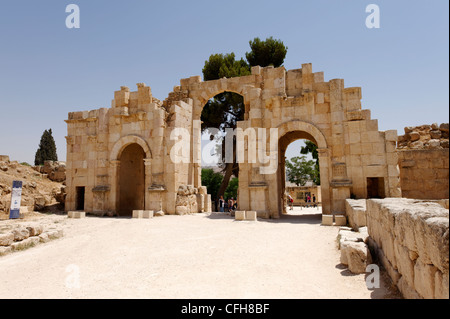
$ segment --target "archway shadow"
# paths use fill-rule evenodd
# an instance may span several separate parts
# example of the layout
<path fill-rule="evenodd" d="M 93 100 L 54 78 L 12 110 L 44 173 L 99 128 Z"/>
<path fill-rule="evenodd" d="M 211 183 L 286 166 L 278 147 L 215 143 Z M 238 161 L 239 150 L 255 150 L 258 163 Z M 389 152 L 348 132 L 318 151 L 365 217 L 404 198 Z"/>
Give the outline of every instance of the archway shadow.
<path fill-rule="evenodd" d="M 206 217 L 213 220 L 232 220 L 236 219 L 229 213 L 221 212 L 211 212 L 213 213 L 208 213 L 210 214 Z"/>
<path fill-rule="evenodd" d="M 322 214 L 320 213 L 316 214 L 312 214 L 308 213 L 309 214 L 293 215 L 288 214 L 284 214 L 278 219 L 257 219 L 262 222 L 283 223 L 304 224 L 310 224 L 314 225 L 321 224 L 322 222 Z"/>

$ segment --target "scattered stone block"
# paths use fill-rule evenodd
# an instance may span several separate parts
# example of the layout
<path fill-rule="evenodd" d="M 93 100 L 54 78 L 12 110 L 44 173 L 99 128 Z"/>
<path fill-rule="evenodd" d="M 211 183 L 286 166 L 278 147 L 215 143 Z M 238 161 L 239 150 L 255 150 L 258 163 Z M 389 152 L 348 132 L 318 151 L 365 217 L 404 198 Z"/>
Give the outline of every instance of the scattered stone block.
<path fill-rule="evenodd" d="M 13 230 L 12 232 L 14 236 L 14 240 L 15 242 L 22 241 L 30 237 L 30 231 L 25 228 L 20 227 Z"/>
<path fill-rule="evenodd" d="M 334 215 L 322 215 L 322 225 L 325 226 L 333 226 L 333 221 L 334 223 L 333 216 Z"/>
<path fill-rule="evenodd" d="M 85 218 L 86 217 L 86 213 L 81 211 L 69 211 L 68 214 L 68 218 L 79 219 Z"/>
<path fill-rule="evenodd" d="M 154 213 L 154 216 L 159 217 L 161 217 L 165 215 L 166 214 L 162 211 L 158 211 Z"/>
<path fill-rule="evenodd" d="M 154 211 L 143 211 L 143 215 L 142 218 L 146 219 L 150 219 L 154 217 Z"/>
<path fill-rule="evenodd" d="M 10 246 L 14 241 L 15 236 L 14 235 L 13 233 L 8 233 L 6 234 L 0 234 L 0 247 L 3 246 Z"/>
<path fill-rule="evenodd" d="M 341 246 L 341 263 L 348 266 L 349 271 L 355 274 L 361 274 L 365 273 L 368 265 L 372 263 L 372 259 L 368 247 L 365 243 L 361 242 L 344 241 Z"/>
<path fill-rule="evenodd" d="M 335 217 L 335 225 L 338 226 L 346 226 L 347 224 L 347 217 L 344 215 L 337 215 L 333 216 Z"/>
<path fill-rule="evenodd" d="M 245 220 L 245 211 L 236 211 L 235 214 L 235 220 L 241 221 Z"/>
<path fill-rule="evenodd" d="M 143 210 L 133 210 L 132 214 L 132 218 L 134 219 L 138 219 L 143 218 L 144 212 Z"/>
<path fill-rule="evenodd" d="M 255 211 L 246 211 L 245 214 L 245 220 L 250 221 L 257 221 L 257 212 Z"/>
<path fill-rule="evenodd" d="M 190 210 L 187 206 L 177 206 L 175 211 L 176 215 L 185 215 L 189 214 Z"/>
<path fill-rule="evenodd" d="M 33 236 L 38 236 L 42 234 L 44 230 L 42 225 L 37 224 L 35 225 L 30 225 L 26 227 L 27 229 L 30 233 L 30 237 Z"/>
<path fill-rule="evenodd" d="M 38 244 L 40 240 L 39 239 L 38 237 L 30 237 L 20 241 L 14 243 L 10 246 L 13 251 L 22 250 L 32 247 Z"/>
<path fill-rule="evenodd" d="M 49 239 L 57 239 L 63 237 L 63 230 L 50 230 L 46 232 L 47 235 Z"/>
<path fill-rule="evenodd" d="M 50 241 L 50 239 L 47 233 L 43 233 L 38 236 L 41 243 L 45 243 Z"/>

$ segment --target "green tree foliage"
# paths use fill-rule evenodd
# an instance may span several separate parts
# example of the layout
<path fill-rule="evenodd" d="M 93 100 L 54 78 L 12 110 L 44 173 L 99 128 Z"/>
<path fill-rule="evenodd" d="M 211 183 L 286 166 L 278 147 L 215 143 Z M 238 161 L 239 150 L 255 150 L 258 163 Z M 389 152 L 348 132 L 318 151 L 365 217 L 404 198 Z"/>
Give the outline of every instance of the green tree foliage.
<path fill-rule="evenodd" d="M 314 167 L 315 171 L 316 171 L 314 176 L 313 181 L 315 185 L 320 185 L 320 171 L 319 160 L 318 149 L 317 145 L 310 141 L 305 141 L 305 146 L 301 148 L 301 149 L 300 153 L 304 155 L 311 154 L 313 158 L 315 161 Z"/>
<path fill-rule="evenodd" d="M 201 179 L 202 181 L 202 185 L 207 187 L 208 194 L 211 194 L 211 198 L 217 202 L 217 198 L 221 195 L 218 195 L 219 190 L 224 178 L 223 174 L 216 172 L 212 169 L 202 169 L 202 175 Z M 226 199 L 233 197 L 233 198 L 237 198 L 238 178 L 232 178 L 223 196 Z"/>
<path fill-rule="evenodd" d="M 204 107 L 201 117 L 203 134 L 209 128 L 215 128 L 225 132 L 226 128 L 236 129 L 238 121 L 244 121 L 245 107 L 243 97 L 238 94 L 230 92 L 224 92 L 209 100 Z M 203 77 L 205 81 L 244 76 L 251 74 L 251 67 L 257 64 L 250 64 L 243 59 L 237 60 L 234 53 L 228 54 L 212 54 L 205 63 L 203 70 Z M 270 38 L 265 41 L 255 38 L 250 44 L 252 51 L 246 54 L 247 60 L 249 57 L 254 61 L 260 61 L 264 62 L 263 66 L 271 65 L 280 66 L 284 61 L 286 54 L 287 48 L 285 48 L 281 41 Z M 215 200 L 219 197 L 224 195 L 232 176 L 238 177 L 239 172 L 239 168 L 235 159 L 234 163 L 229 163 L 222 165 L 224 176 L 222 183 L 216 196 L 211 197 Z M 222 156 L 225 156 L 224 146 L 222 146 Z M 234 142 L 233 154 L 236 154 L 235 144 Z"/>
<path fill-rule="evenodd" d="M 216 80 L 224 77 L 229 78 L 243 76 L 252 74 L 251 73 L 249 64 L 243 59 L 236 60 L 234 52 L 229 54 L 214 54 L 210 56 L 208 61 L 205 61 L 205 65 L 203 69 L 204 81 Z"/>
<path fill-rule="evenodd" d="M 252 41 L 249 42 L 251 48 L 250 52 L 246 53 L 246 58 L 250 66 L 257 66 L 266 67 L 271 65 L 275 67 L 279 67 L 283 65 L 287 52 L 288 48 L 284 45 L 282 41 L 273 39 L 273 37 L 271 37 L 262 42 L 259 38 L 256 38 Z"/>
<path fill-rule="evenodd" d="M 230 181 L 226 191 L 225 190 L 225 194 L 224 198 L 228 199 L 231 198 L 232 198 L 236 199 L 237 197 L 238 188 L 239 180 L 238 178 L 232 178 Z"/>
<path fill-rule="evenodd" d="M 236 129 L 238 121 L 244 120 L 245 107 L 242 95 L 230 92 L 223 92 L 213 98 L 205 105 L 201 115 L 202 127 L 203 132 L 209 128 L 215 128 L 225 132 L 226 128 Z M 242 59 L 236 60 L 234 52 L 229 54 L 217 54 L 211 55 L 208 61 L 206 61 L 203 70 L 204 81 L 220 79 L 224 77 L 229 78 L 240 76 L 251 75 L 250 66 Z M 211 193 L 213 199 L 217 200 L 220 196 L 224 196 L 232 175 L 238 176 L 238 165 L 235 161 L 234 163 L 227 163 L 222 166 L 224 177 L 216 195 Z M 225 153 L 224 145 L 222 145 L 222 155 L 224 160 Z"/>
<path fill-rule="evenodd" d="M 45 130 L 41 138 L 40 142 L 39 147 L 35 155 L 35 165 L 44 165 L 44 162 L 48 160 L 53 161 L 57 161 L 58 159 L 56 149 L 56 145 L 54 139 L 52 135 L 52 131 L 50 128 L 49 130 Z"/>
<path fill-rule="evenodd" d="M 222 183 L 223 179 L 223 175 L 220 173 L 216 172 L 215 173 L 213 169 L 202 169 L 202 177 L 201 175 L 202 186 L 206 186 L 207 188 L 208 194 L 211 194 L 211 199 L 216 200 L 220 186 Z"/>
<path fill-rule="evenodd" d="M 316 172 L 314 168 L 315 164 L 313 160 L 306 161 L 306 156 L 302 156 L 300 157 L 294 157 L 290 160 L 286 160 L 286 169 L 287 177 L 288 181 L 297 185 L 298 186 L 304 186 L 308 181 L 312 180 L 315 176 Z"/>

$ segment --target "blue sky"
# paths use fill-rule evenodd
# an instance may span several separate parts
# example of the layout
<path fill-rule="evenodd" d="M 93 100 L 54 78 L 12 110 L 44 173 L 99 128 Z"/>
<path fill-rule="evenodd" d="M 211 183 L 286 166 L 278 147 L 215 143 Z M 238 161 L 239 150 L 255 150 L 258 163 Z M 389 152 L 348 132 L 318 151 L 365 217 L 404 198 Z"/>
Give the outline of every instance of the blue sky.
<path fill-rule="evenodd" d="M 115 90 L 124 85 L 136 90 L 136 83 L 143 82 L 150 86 L 155 97 L 163 101 L 182 78 L 201 74 L 204 63 L 212 53 L 233 53 L 242 58 L 249 49 L 248 41 L 256 37 L 265 38 L 272 36 L 283 41 L 289 47 L 284 66 L 288 69 L 300 68 L 302 63 L 312 63 L 314 72 L 325 71 L 325 80 L 344 78 L 346 87 L 361 86 L 363 94 L 363 108 L 371 109 L 373 118 L 378 119 L 380 130 L 396 129 L 402 134 L 404 126 L 449 122 L 449 2 L 445 0 L 419 1 L 354 0 L 278 1 L 253 0 L 229 1 L 147 1 L 59 0 L 31 1 L 3 1 L 0 10 L 0 154 L 10 155 L 11 160 L 32 162 L 43 131 L 52 127 L 60 160 L 65 160 L 66 117 L 69 112 L 109 107 Z M 81 12 L 81 29 L 67 29 L 65 7 L 71 3 L 78 4 Z M 372 2 L 380 7 L 381 29 L 368 29 L 364 23 L 368 14 L 364 9 Z"/>

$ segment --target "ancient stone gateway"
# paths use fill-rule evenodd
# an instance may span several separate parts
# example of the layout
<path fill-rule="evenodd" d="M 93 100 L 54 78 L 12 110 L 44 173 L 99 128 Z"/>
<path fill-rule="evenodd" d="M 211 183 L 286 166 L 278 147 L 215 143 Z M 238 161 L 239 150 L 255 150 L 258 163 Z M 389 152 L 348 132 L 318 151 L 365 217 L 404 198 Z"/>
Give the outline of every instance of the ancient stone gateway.
<path fill-rule="evenodd" d="M 311 64 L 304 64 L 301 69 L 287 71 L 283 68 L 253 67 L 251 75 L 203 82 L 199 76 L 183 79 L 163 103 L 152 96 L 150 87 L 139 82 L 137 92 L 131 92 L 126 86 L 115 92 L 111 108 L 69 113 L 67 144 L 67 189 L 66 210 L 75 210 L 79 202 L 77 189 L 84 188 L 84 210 L 94 213 L 114 212 L 121 215 L 137 209 L 162 210 L 168 214 L 176 214 L 178 190 L 183 185 L 191 186 L 195 195 L 201 187 L 201 136 L 200 119 L 203 108 L 209 99 L 222 92 L 233 92 L 243 96 L 245 107 L 245 118 L 237 127 L 248 136 L 254 131 L 258 146 L 262 145 L 269 162 L 258 156 L 251 161 L 253 149 L 250 139 L 245 138 L 239 150 L 246 160 L 240 162 L 238 201 L 240 210 L 257 212 L 259 217 L 278 218 L 284 212 L 284 156 L 287 146 L 296 139 L 309 139 L 318 145 L 321 174 L 323 214 L 345 213 L 345 200 L 353 196 L 357 198 L 380 197 L 401 197 L 398 162 L 396 151 L 397 131 L 379 132 L 377 120 L 371 119 L 370 111 L 361 109 L 361 88 L 345 88 L 342 78 L 325 82 L 323 72 L 313 73 Z M 199 210 L 208 206 L 208 196 L 197 196 Z M 188 141 L 180 149 L 179 142 L 187 137 Z M 181 160 L 174 160 L 174 154 Z"/>

